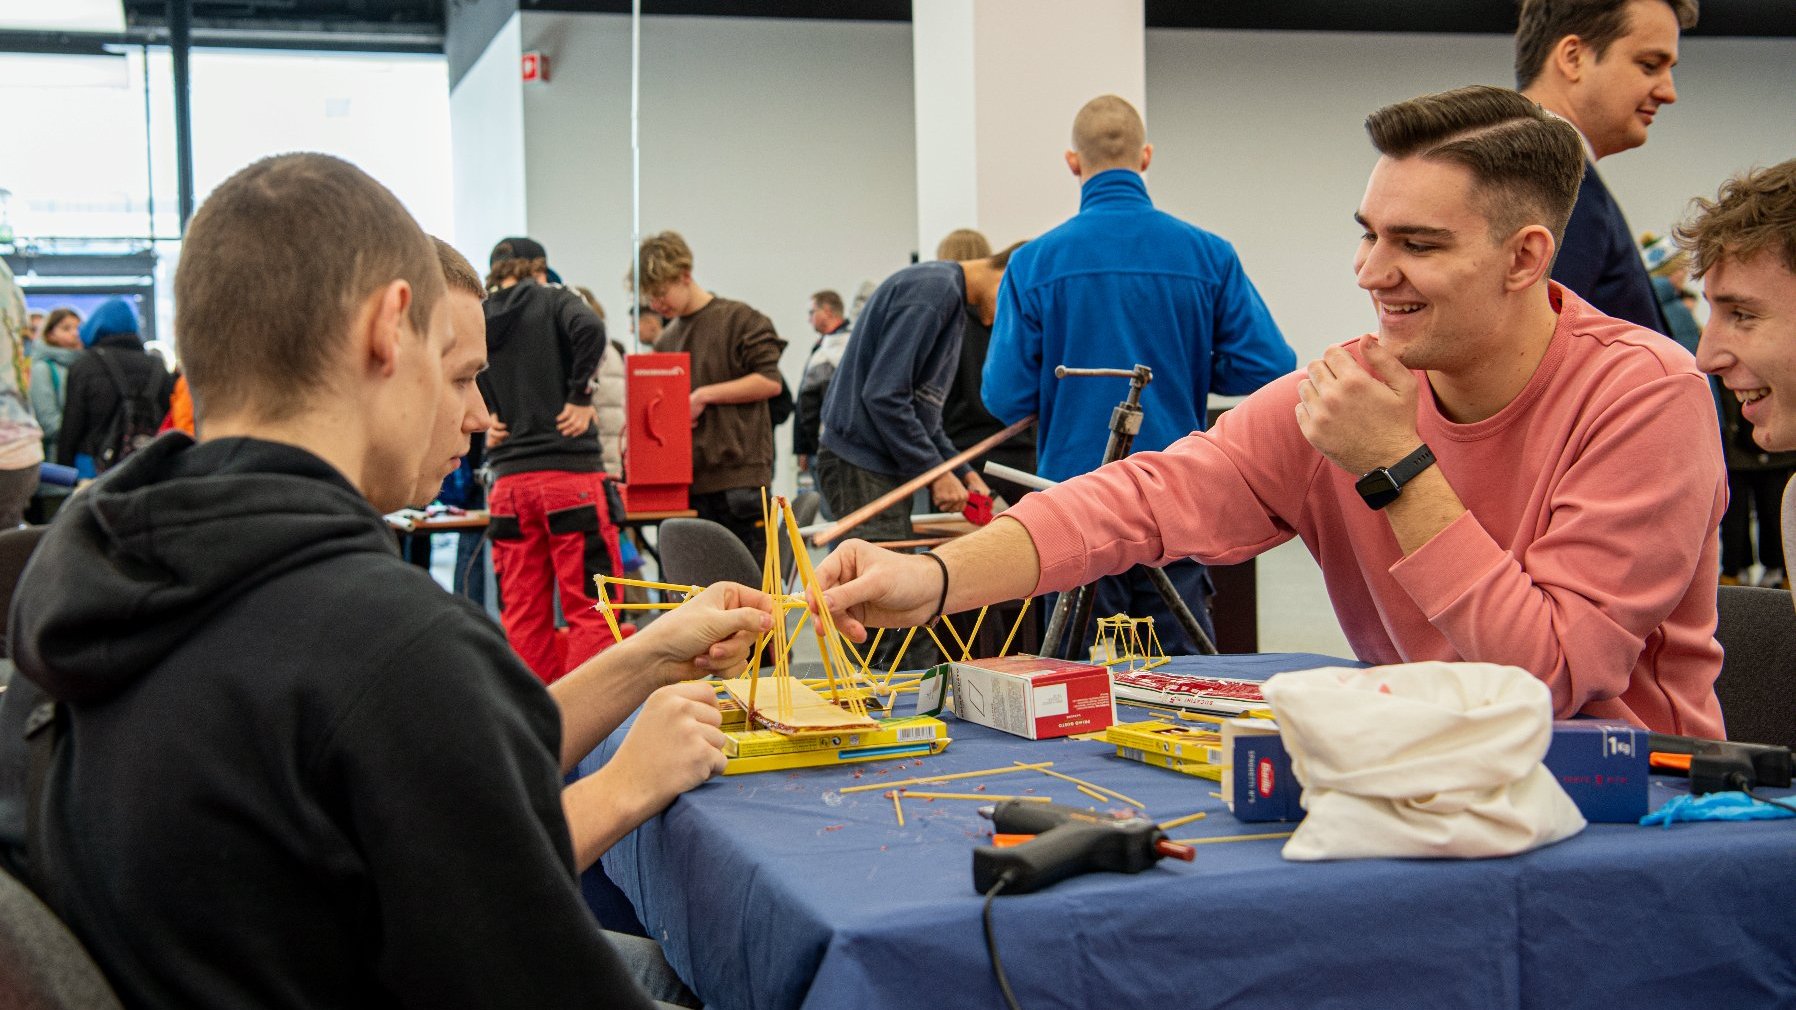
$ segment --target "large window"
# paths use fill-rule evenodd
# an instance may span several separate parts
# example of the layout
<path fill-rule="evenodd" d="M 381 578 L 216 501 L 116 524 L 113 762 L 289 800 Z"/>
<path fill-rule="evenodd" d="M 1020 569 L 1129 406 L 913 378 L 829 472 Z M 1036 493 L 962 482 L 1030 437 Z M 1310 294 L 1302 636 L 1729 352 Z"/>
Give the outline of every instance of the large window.
<path fill-rule="evenodd" d="M 15 249 L 43 254 L 93 256 L 98 272 L 82 277 L 23 274 L 20 279 L 32 304 L 78 300 L 65 293 L 87 283 L 110 289 L 154 291 L 154 310 L 146 324 L 166 344 L 173 335 L 172 276 L 180 249 L 170 57 L 166 50 L 133 47 L 105 56 L 0 54 L 0 101 L 9 113 L 9 139 L 0 145 L 0 187 L 11 193 L 0 206 L 0 248 L 6 247 L 8 226 Z M 234 171 L 265 155 L 298 150 L 325 151 L 352 161 L 393 190 L 427 230 L 446 236 L 453 234 L 447 68 L 442 57 L 199 50 L 191 56 L 194 181 L 197 202 Z M 147 277 L 133 272 L 149 252 L 155 264 Z"/>

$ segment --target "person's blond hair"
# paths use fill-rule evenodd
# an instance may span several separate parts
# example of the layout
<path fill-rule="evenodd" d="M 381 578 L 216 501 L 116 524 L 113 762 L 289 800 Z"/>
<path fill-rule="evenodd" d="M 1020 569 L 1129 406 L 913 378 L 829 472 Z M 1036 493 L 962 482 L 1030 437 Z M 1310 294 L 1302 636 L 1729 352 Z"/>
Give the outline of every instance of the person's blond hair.
<path fill-rule="evenodd" d="M 1079 156 L 1083 172 L 1087 176 L 1108 168 L 1137 168 L 1146 143 L 1145 126 L 1137 110 L 1128 101 L 1109 93 L 1090 100 L 1076 113 L 1072 130 L 1072 146 Z"/>
<path fill-rule="evenodd" d="M 647 294 L 655 294 L 668 285 L 677 282 L 693 268 L 693 253 L 679 232 L 667 230 L 644 239 L 640 248 L 639 259 L 642 271 L 638 289 Z"/>
<path fill-rule="evenodd" d="M 421 340 L 446 287 L 438 257 L 427 235 L 388 189 L 349 162 L 325 154 L 297 153 L 267 157 L 240 170 L 216 188 L 190 221 L 175 278 L 175 324 L 183 365 L 197 413 L 214 418 L 242 410 L 273 422 L 295 415 L 331 372 L 333 359 L 342 353 L 347 331 L 366 298 L 394 280 L 404 280 L 412 288 L 407 321 Z"/>
<path fill-rule="evenodd" d="M 1694 256 L 1693 274 L 1699 278 L 1724 258 L 1742 262 L 1768 249 L 1778 255 L 1785 269 L 1796 274 L 1796 158 L 1765 168 L 1756 169 L 1731 178 L 1722 185 L 1715 200 L 1698 198 L 1692 202 L 1693 214 L 1673 231 L 1677 243 Z"/>
<path fill-rule="evenodd" d="M 938 244 L 935 254 L 935 259 L 949 261 L 967 261 L 986 258 L 993 254 L 989 240 L 980 231 L 969 228 L 961 228 L 950 232 Z"/>

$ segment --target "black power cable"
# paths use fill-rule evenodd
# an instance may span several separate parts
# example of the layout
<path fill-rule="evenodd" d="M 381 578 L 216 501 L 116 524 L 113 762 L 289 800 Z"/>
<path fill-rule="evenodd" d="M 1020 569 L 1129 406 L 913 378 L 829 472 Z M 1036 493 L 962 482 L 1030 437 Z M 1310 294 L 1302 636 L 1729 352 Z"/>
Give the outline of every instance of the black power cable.
<path fill-rule="evenodd" d="M 1761 795 L 1749 787 L 1743 785 L 1741 790 L 1753 799 L 1759 802 L 1796 812 L 1796 805 Z"/>
<path fill-rule="evenodd" d="M 986 893 L 982 916 L 986 944 L 995 976 L 1009 1010 L 1021 1010 L 1001 963 L 995 940 L 992 917 L 993 900 L 1016 878 L 1016 870 L 1005 870 Z"/>

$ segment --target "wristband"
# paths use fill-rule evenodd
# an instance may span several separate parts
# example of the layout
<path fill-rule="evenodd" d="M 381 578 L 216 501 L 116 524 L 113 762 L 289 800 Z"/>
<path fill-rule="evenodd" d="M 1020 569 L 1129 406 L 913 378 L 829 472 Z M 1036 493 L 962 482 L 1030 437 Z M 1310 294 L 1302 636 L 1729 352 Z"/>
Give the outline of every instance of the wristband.
<path fill-rule="evenodd" d="M 942 579 L 942 589 L 934 615 L 927 623 L 931 624 L 943 617 L 945 613 L 945 605 L 948 592 L 948 571 L 945 561 L 932 551 L 926 551 L 923 555 L 935 561 L 941 571 Z"/>

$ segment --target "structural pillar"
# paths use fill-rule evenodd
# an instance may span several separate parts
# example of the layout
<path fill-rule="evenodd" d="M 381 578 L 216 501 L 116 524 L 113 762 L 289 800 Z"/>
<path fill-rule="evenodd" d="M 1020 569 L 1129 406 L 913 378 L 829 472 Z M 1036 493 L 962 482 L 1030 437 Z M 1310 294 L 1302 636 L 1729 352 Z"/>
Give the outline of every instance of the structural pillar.
<path fill-rule="evenodd" d="M 1111 92 L 1127 99 L 1146 116 L 1144 0 L 913 0 L 919 254 L 929 260 L 940 238 L 957 227 L 978 227 L 997 248 L 1042 233 L 1078 210 L 1078 187 L 1064 163 L 1074 113 L 1091 98 Z"/>

